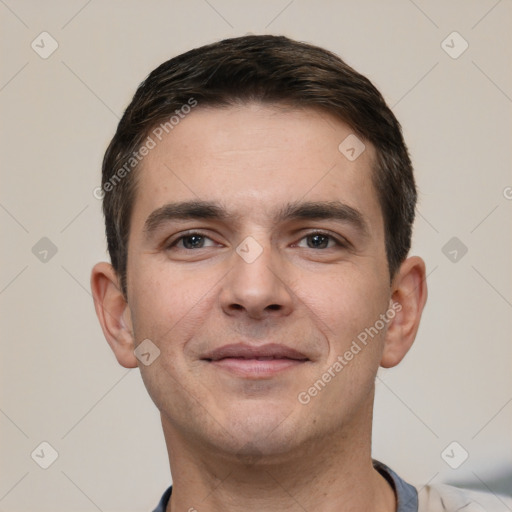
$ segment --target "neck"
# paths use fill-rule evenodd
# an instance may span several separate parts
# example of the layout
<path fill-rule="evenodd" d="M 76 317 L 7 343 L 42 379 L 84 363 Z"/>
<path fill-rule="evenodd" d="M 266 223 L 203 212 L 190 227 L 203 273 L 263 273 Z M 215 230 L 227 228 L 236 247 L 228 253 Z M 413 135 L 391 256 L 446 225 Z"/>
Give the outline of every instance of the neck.
<path fill-rule="evenodd" d="M 371 409 L 369 409 L 370 421 L 365 423 L 368 427 L 332 433 L 295 448 L 290 453 L 273 456 L 248 455 L 243 458 L 227 455 L 212 448 L 191 446 L 190 440 L 162 419 L 173 476 L 173 492 L 167 511 L 234 512 L 279 511 L 292 512 L 308 510 L 319 512 L 344 512 L 360 510 L 380 512 L 396 511 L 396 501 L 394 492 L 388 483 L 373 467 L 371 457 Z"/>

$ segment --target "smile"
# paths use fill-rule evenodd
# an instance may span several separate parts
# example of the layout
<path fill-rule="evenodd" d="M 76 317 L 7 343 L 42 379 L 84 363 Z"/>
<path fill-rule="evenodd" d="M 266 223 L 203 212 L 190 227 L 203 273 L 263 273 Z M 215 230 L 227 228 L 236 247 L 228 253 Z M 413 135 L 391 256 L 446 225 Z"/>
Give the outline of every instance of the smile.
<path fill-rule="evenodd" d="M 242 377 L 249 378 L 268 378 L 285 371 L 295 368 L 309 361 L 308 357 L 302 353 L 292 348 L 277 344 L 270 344 L 259 346 L 244 344 L 233 344 L 221 347 L 212 351 L 206 355 L 202 359 L 218 369 L 223 370 Z"/>

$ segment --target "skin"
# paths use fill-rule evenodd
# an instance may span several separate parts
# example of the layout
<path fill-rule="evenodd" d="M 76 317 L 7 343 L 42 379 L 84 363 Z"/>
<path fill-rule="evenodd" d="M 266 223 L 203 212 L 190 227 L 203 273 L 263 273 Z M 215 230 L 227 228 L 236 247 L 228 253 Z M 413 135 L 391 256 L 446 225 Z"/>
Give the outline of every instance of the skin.
<path fill-rule="evenodd" d="M 400 362 L 414 341 L 427 294 L 424 262 L 418 257 L 407 258 L 391 281 L 386 262 L 383 217 L 370 176 L 375 153 L 370 143 L 356 161 L 349 161 L 337 147 L 353 130 L 339 120 L 312 109 L 294 110 L 274 105 L 250 104 L 220 109 L 197 108 L 157 144 L 141 163 L 129 238 L 127 299 L 120 291 L 118 276 L 108 263 L 97 263 L 92 272 L 91 283 L 96 309 L 104 334 L 120 364 L 130 368 L 139 367 L 147 390 L 160 411 L 173 478 L 173 493 L 168 510 L 231 511 L 300 511 L 396 510 L 396 500 L 392 488 L 371 465 L 371 433 L 375 378 L 379 366 L 392 367 Z M 208 352 L 229 343 L 243 343 L 258 347 L 272 342 L 299 350 L 307 360 L 270 374 L 239 374 L 204 359 Z M 357 335 L 374 324 L 395 302 L 401 309 L 306 405 L 298 400 L 298 394 L 308 390 L 351 346 Z M 169 219 L 149 235 L 143 227 L 150 214 L 166 204 L 188 201 L 209 201 L 224 207 L 226 218 Z M 364 232 L 351 221 L 328 218 L 283 218 L 278 214 L 286 205 L 306 202 L 340 202 L 358 212 L 366 228 Z M 133 350 L 146 338 L 159 348 L 160 355 L 148 367 L 137 360 Z M 254 238 L 250 251 L 263 250 L 250 264 L 235 250 L 246 237 Z M 178 240 L 196 230 L 205 238 Z M 314 237 L 318 230 L 332 238 Z"/>

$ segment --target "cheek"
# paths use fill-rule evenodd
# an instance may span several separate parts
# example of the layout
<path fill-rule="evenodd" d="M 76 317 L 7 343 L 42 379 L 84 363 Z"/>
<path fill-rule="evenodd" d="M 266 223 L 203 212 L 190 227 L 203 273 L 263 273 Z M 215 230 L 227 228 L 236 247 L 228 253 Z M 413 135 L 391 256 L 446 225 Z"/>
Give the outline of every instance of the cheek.
<path fill-rule="evenodd" d="M 147 390 L 154 402 L 161 411 L 176 410 L 178 416 L 186 417 L 190 407 L 190 396 L 200 401 L 202 394 L 208 390 L 202 388 L 199 382 L 190 382 L 190 370 L 184 357 L 184 347 L 198 332 L 206 321 L 211 304 L 212 295 L 210 293 L 218 280 L 196 273 L 177 271 L 175 267 L 172 272 L 165 264 L 144 268 L 141 264 L 132 275 L 131 290 L 133 299 L 130 303 L 136 344 L 147 338 L 157 346 L 160 352 L 158 358 L 148 366 L 138 364 Z"/>
<path fill-rule="evenodd" d="M 328 354 L 313 376 L 303 385 L 299 399 L 311 401 L 308 406 L 311 417 L 323 422 L 331 422 L 334 428 L 362 403 L 370 403 L 374 387 L 375 376 L 380 362 L 386 328 L 374 330 L 375 323 L 380 321 L 380 315 L 385 313 L 389 304 L 389 289 L 382 277 L 378 280 L 374 273 L 363 274 L 352 268 L 350 272 L 342 273 L 324 280 L 318 278 L 312 281 L 307 293 L 303 290 L 303 300 L 312 312 L 311 318 L 315 321 L 317 328 L 323 332 L 328 343 Z"/>
<path fill-rule="evenodd" d="M 210 297 L 209 292 L 213 292 L 218 277 L 188 270 L 174 268 L 166 261 L 162 263 L 142 264 L 132 271 L 129 296 L 136 342 L 146 338 L 154 339 L 157 345 L 165 345 L 160 349 L 173 350 L 182 345 L 187 339 L 202 324 L 201 319 L 205 314 L 205 310 L 208 306 Z M 168 342 L 175 339 L 175 343 Z"/>
<path fill-rule="evenodd" d="M 373 324 L 386 309 L 389 299 L 389 288 L 384 280 L 372 270 L 366 273 L 352 265 L 348 265 L 337 272 L 330 272 L 324 275 L 318 274 L 311 274 L 303 275 L 296 282 L 300 283 L 300 288 L 295 291 L 317 320 L 318 326 L 331 341 L 331 350 L 342 350 L 362 331 Z"/>

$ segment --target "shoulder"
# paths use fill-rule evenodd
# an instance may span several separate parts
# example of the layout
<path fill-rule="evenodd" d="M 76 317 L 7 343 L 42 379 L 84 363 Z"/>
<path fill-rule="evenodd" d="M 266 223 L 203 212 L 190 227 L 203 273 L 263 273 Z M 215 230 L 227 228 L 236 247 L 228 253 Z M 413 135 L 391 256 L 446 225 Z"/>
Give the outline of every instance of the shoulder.
<path fill-rule="evenodd" d="M 423 487 L 417 486 L 419 507 L 418 512 L 453 512 L 461 510 L 465 512 L 506 512 L 512 510 L 512 498 L 498 495 L 471 490 L 459 488 L 450 485 L 441 484 L 437 485 L 430 485 Z"/>

